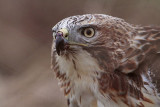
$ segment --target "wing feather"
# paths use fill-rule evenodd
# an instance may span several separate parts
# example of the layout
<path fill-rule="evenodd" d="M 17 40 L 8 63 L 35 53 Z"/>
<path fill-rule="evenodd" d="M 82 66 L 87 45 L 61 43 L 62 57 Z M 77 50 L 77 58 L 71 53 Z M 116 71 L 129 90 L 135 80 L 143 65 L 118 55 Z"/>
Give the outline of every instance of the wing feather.
<path fill-rule="evenodd" d="M 126 55 L 126 59 L 128 59 L 124 61 L 119 68 L 119 70 L 126 74 L 133 73 L 139 73 L 139 75 L 143 73 L 143 74 L 147 74 L 151 79 L 152 83 L 155 84 L 157 91 L 160 92 L 160 27 L 147 26 L 145 27 L 138 27 L 137 31 L 137 35 L 134 38 L 133 42 L 135 47 L 133 47 L 132 51 L 128 54 L 130 55 Z M 143 71 L 141 68 L 146 69 L 144 70 Z M 137 70 L 140 69 L 141 69 L 141 70 Z"/>

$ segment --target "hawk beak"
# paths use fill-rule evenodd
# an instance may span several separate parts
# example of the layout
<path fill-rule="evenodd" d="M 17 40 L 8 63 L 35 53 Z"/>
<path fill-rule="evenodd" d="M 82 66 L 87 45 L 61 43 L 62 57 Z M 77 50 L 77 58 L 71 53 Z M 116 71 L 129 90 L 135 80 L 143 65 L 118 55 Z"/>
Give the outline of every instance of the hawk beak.
<path fill-rule="evenodd" d="M 55 43 L 56 47 L 56 50 L 58 55 L 60 56 L 60 53 L 66 49 L 66 45 L 68 44 L 67 40 L 65 38 L 66 32 L 63 32 L 63 30 L 61 30 L 57 32 L 56 37 L 56 45 Z"/>

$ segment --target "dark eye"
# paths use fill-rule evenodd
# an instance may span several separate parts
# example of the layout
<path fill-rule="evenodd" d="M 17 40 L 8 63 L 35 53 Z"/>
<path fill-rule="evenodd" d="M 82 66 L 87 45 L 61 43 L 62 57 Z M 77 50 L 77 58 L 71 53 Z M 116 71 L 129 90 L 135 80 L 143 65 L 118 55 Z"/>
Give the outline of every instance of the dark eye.
<path fill-rule="evenodd" d="M 85 28 L 82 32 L 82 34 L 86 37 L 90 38 L 94 36 L 95 32 L 96 31 L 92 28 Z"/>

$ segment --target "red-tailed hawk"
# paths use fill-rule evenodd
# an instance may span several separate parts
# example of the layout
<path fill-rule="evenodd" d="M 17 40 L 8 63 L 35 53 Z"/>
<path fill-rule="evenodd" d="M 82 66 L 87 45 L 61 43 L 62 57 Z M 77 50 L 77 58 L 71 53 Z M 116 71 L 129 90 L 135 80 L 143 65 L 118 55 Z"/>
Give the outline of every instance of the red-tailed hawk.
<path fill-rule="evenodd" d="M 88 14 L 82 15 L 72 16 L 64 19 L 54 26 L 52 30 L 53 34 L 52 62 L 56 76 L 59 80 L 59 82 L 64 91 L 65 96 L 68 100 L 69 107 L 160 107 L 160 98 L 158 93 L 160 93 L 160 27 L 146 26 L 138 26 L 132 25 L 126 22 L 122 19 L 106 15 L 100 14 Z"/>

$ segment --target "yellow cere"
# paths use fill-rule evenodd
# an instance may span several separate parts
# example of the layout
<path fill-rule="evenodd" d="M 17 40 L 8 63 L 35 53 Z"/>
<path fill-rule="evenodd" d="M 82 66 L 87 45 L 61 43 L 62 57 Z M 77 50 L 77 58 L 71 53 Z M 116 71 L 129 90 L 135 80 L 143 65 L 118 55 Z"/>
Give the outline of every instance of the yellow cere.
<path fill-rule="evenodd" d="M 63 28 L 58 31 L 63 33 L 63 37 L 67 40 L 68 40 L 68 35 L 69 33 L 67 29 Z"/>

